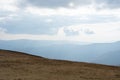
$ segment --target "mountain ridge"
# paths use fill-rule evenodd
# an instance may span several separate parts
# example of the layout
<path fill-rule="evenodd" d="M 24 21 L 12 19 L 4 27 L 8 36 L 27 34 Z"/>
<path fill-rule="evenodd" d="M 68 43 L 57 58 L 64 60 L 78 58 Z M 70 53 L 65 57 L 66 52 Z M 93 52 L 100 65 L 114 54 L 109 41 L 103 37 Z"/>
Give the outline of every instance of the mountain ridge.
<path fill-rule="evenodd" d="M 120 50 L 120 42 L 118 41 L 119 42 L 109 43 L 97 43 L 85 45 L 73 44 L 65 44 L 61 42 L 47 41 L 37 41 L 31 40 L 33 41 L 29 40 L 15 40 L 11 41 L 7 40 L 9 41 L 0 41 L 0 48 L 3 49 L 11 50 L 15 51 L 19 51 L 27 53 L 31 53 L 35 55 L 41 56 L 52 59 L 67 60 L 74 61 L 83 62 L 98 63 L 103 64 L 105 63 L 101 63 L 99 59 L 100 59 L 102 58 L 98 56 L 106 55 L 104 56 L 110 56 L 106 54 L 110 53 L 115 52 Z M 110 65 L 119 65 L 120 63 L 118 62 L 119 63 L 114 64 L 111 62 L 105 64 Z M 112 55 L 113 59 L 111 58 L 113 61 L 117 56 Z M 97 62 L 93 60 L 98 60 Z M 119 57 L 118 60 L 119 61 Z M 24 44 L 26 45 L 23 45 Z M 119 52 L 118 53 L 119 55 Z"/>

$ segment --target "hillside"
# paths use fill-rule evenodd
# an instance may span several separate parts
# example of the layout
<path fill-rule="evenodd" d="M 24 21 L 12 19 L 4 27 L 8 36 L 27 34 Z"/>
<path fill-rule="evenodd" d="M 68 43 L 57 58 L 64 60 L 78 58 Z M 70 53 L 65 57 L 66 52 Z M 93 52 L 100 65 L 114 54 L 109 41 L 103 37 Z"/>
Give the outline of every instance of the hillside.
<path fill-rule="evenodd" d="M 35 56 L 28 54 L 20 52 L 10 51 L 4 50 L 0 50 L 0 80 L 120 80 L 120 67 L 110 66 L 101 65 L 95 64 L 86 63 L 78 62 L 74 62 L 59 60 L 55 60 L 43 58 L 44 57 Z"/>

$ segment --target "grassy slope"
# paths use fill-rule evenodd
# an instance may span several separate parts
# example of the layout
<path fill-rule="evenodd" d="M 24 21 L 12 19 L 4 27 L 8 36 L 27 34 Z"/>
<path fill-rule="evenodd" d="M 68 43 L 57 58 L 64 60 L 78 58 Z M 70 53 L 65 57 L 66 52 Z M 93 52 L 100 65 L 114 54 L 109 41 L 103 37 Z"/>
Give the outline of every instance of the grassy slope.
<path fill-rule="evenodd" d="M 120 80 L 120 67 L 107 66 L 103 65 L 92 64 L 86 63 L 82 63 L 66 61 L 54 60 L 46 59 L 41 57 L 29 55 L 24 53 L 9 51 L 4 50 L 0 50 L 0 80 Z"/>

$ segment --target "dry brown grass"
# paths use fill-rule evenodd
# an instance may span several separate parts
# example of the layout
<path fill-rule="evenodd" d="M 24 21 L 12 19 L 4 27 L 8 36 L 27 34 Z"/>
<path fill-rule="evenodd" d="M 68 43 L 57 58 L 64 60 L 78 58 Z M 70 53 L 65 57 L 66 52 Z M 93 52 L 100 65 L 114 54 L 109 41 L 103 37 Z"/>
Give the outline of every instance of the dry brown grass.
<path fill-rule="evenodd" d="M 95 64 L 85 63 L 74 62 L 58 60 L 54 60 L 46 59 L 41 57 L 35 56 L 30 55 L 18 52 L 8 51 L 4 50 L 0 50 L 0 80 L 120 80 L 120 67 L 108 66 Z"/>

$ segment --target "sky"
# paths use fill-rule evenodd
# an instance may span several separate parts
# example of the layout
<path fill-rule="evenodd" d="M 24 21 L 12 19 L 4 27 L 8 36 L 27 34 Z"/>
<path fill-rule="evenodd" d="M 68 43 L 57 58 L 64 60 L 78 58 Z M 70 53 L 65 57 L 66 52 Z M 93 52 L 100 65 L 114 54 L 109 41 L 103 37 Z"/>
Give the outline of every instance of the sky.
<path fill-rule="evenodd" d="M 71 41 L 95 43 L 104 43 L 111 42 L 120 41 L 120 0 L 0 0 L 0 40 L 19 40 L 23 39 L 30 40 L 40 40 L 59 41 Z"/>

